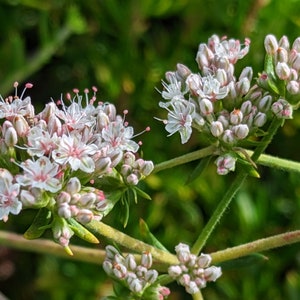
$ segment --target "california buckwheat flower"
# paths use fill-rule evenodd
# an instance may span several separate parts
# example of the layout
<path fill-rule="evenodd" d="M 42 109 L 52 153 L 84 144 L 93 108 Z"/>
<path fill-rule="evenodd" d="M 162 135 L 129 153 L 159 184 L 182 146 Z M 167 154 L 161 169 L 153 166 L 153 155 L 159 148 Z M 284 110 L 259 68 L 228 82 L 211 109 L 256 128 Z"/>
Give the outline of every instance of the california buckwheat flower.
<path fill-rule="evenodd" d="M 18 197 L 19 196 L 20 186 L 18 183 L 13 183 L 14 180 L 12 175 L 8 170 L 0 168 L 0 220 L 7 221 L 9 214 L 11 213 L 15 215 L 19 214 L 22 208 L 22 204 Z"/>
<path fill-rule="evenodd" d="M 24 162 L 20 165 L 24 171 L 24 175 L 16 175 L 16 181 L 22 186 L 29 186 L 32 188 L 37 188 L 54 193 L 61 189 L 62 185 L 59 179 L 55 178 L 58 174 L 59 170 L 59 166 L 51 162 L 48 157 L 40 157 L 37 161 L 33 161 L 29 159 Z"/>
<path fill-rule="evenodd" d="M 74 88 L 75 98 L 67 93 L 66 102 L 62 99 L 48 103 L 40 113 L 35 114 L 30 97 L 23 98 L 25 90 L 33 86 L 27 83 L 21 97 L 16 94 L 5 99 L 0 98 L 0 117 L 1 121 L 0 142 L 0 219 L 6 221 L 9 214 L 19 214 L 22 208 L 39 209 L 38 227 L 35 223 L 25 233 L 25 237 L 34 238 L 41 235 L 46 228 L 52 228 L 54 240 L 64 247 L 70 255 L 69 241 L 74 234 L 92 243 L 98 243 L 97 238 L 83 226 L 93 220 L 99 221 L 111 211 L 120 199 L 125 203 L 128 189 L 132 189 L 137 199 L 136 185 L 151 173 L 154 167 L 152 161 L 147 161 L 139 157 L 138 152 L 140 143 L 134 141 L 134 130 L 125 119 L 126 111 L 123 116 L 117 114 L 115 106 L 109 103 L 96 102 L 96 95 L 97 89 L 93 87 L 93 95 L 89 98 L 89 92 L 86 88 L 82 97 L 78 90 Z M 37 228 L 38 234 L 31 228 Z M 149 198 L 145 193 L 141 195 Z M 16 90 L 18 84 L 14 83 Z"/>
<path fill-rule="evenodd" d="M 152 257 L 151 253 L 145 252 L 141 255 L 141 260 L 140 264 L 137 263 L 134 256 L 132 254 L 128 254 L 125 258 L 120 254 L 117 249 L 110 245 L 106 246 L 106 257 L 103 263 L 103 268 L 106 273 L 110 276 L 117 280 L 121 281 L 131 292 L 131 296 L 137 296 L 141 297 L 144 294 L 146 298 L 149 295 L 154 295 L 158 298 L 149 298 L 152 299 L 166 299 L 170 293 L 169 289 L 165 287 L 155 283 L 158 277 L 158 273 L 155 269 L 151 269 L 152 263 Z"/>
<path fill-rule="evenodd" d="M 71 134 L 69 135 L 64 135 L 58 140 L 58 144 L 56 149 L 52 151 L 52 156 L 54 161 L 60 165 L 70 164 L 71 169 L 75 171 L 79 169 L 87 173 L 90 173 L 94 171 L 95 165 L 92 157 L 96 152 L 98 148 L 95 144 L 87 144 L 81 141 L 81 135 L 77 134 Z"/>
<path fill-rule="evenodd" d="M 188 245 L 181 243 L 174 247 L 180 264 L 169 266 L 168 271 L 169 275 L 174 279 L 176 279 L 179 284 L 185 287 L 187 293 L 192 294 L 198 293 L 200 289 L 205 288 L 208 282 L 212 281 L 216 281 L 222 274 L 220 267 L 210 266 L 211 261 L 211 257 L 206 254 L 202 254 L 198 257 L 195 255 L 190 253 L 190 250 Z"/>
<path fill-rule="evenodd" d="M 264 126 L 271 120 L 274 115 L 278 118 L 285 119 L 292 118 L 293 104 L 300 103 L 299 89 L 300 83 L 300 48 L 295 41 L 291 47 L 286 37 L 282 37 L 279 42 L 271 35 L 266 36 L 265 45 L 268 58 L 265 71 L 261 73 L 257 81 L 253 84 L 253 71 L 251 67 L 247 66 L 243 68 L 240 74 L 235 74 L 235 64 L 249 52 L 250 40 L 246 38 L 243 44 L 239 40 L 223 38 L 214 35 L 209 38 L 207 43 L 200 43 L 196 57 L 199 68 L 198 72 L 193 73 L 189 68 L 181 64 L 177 66 L 177 70 L 165 72 L 167 81 L 163 81 L 163 89 L 162 93 L 163 102 L 159 102 L 159 106 L 167 111 L 167 119 L 160 119 L 165 125 L 166 130 L 170 136 L 177 132 L 180 134 L 181 144 L 187 143 L 195 131 L 203 135 L 216 149 L 215 154 L 219 156 L 216 161 L 218 175 L 223 175 L 235 170 L 235 164 L 245 160 L 254 167 L 254 164 L 245 157 L 233 158 L 232 154 L 243 147 L 249 140 L 250 143 L 264 132 Z M 284 87 L 285 91 L 280 90 Z"/>

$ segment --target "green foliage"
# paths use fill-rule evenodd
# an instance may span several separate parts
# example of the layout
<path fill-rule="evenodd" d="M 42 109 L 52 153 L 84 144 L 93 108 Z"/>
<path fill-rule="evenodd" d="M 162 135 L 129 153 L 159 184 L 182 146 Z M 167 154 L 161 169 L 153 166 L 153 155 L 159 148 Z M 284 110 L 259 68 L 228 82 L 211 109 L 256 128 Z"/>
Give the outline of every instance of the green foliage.
<path fill-rule="evenodd" d="M 153 119 L 154 116 L 164 118 L 158 108 L 159 94 L 154 88 L 161 90 L 161 80 L 166 70 L 173 70 L 178 61 L 197 68 L 194 60 L 198 43 L 205 41 L 213 33 L 238 38 L 249 37 L 252 42 L 248 59 L 254 67 L 254 73 L 261 69 L 263 62 L 263 39 L 266 34 L 288 35 L 291 40 L 299 35 L 300 7 L 296 1 L 264 1 L 212 0 L 208 1 L 138 0 L 77 1 L 75 6 L 68 1 L 7 0 L 0 3 L 1 40 L 0 45 L 0 92 L 4 98 L 11 90 L 14 81 L 33 82 L 32 101 L 38 105 L 58 98 L 75 87 L 82 89 L 97 85 L 102 99 L 114 102 L 119 110 L 128 109 L 130 123 L 140 130 L 151 124 L 152 131 L 143 136 L 143 147 L 144 157 L 157 163 L 192 150 L 199 141 L 194 138 L 184 147 L 179 145 L 179 136 L 166 137 L 163 125 Z M 140 235 L 138 224 L 142 216 L 150 227 L 145 227 L 148 239 L 153 234 L 169 249 L 173 249 L 180 236 L 183 242 L 192 243 L 198 230 L 203 227 L 232 180 L 232 176 L 217 178 L 211 161 L 204 172 L 197 178 L 203 167 L 196 162 L 159 174 L 154 174 L 145 181 L 142 190 L 151 195 L 152 201 L 140 201 L 138 205 L 131 205 L 126 230 L 134 235 Z M 259 168 L 261 179 L 251 178 L 238 195 L 204 251 L 211 252 L 290 229 L 299 228 L 300 188 L 299 175 Z M 16 272 L 9 278 L 0 277 L 0 288 L 10 299 L 98 299 L 110 294 L 112 286 L 107 286 L 101 267 L 72 263 L 54 258 L 26 255 L 10 250 L 9 255 Z M 299 245 L 266 253 L 270 260 L 258 263 L 249 262 L 249 268 L 233 269 L 215 285 L 204 290 L 203 294 L 208 299 L 276 299 L 298 299 L 300 294 L 299 261 Z M 293 121 L 288 121 L 267 151 L 282 157 L 299 160 L 299 139 L 300 119 L 296 112 Z M 25 216 L 17 221 L 10 220 L 6 227 L 13 231 L 21 231 L 29 225 Z M 104 221 L 122 226 L 117 214 L 113 212 Z M 179 288 L 171 299 L 184 299 Z M 28 287 L 37 294 L 28 296 Z M 140 197 L 141 191 L 135 188 L 134 193 Z M 123 207 L 120 202 L 119 210 L 126 209 L 126 200 Z M 117 189 L 117 199 L 124 192 Z M 25 277 L 27 285 L 21 284 Z M 3 255 L 0 262 L 7 260 Z M 34 264 L 34 270 L 28 267 Z"/>

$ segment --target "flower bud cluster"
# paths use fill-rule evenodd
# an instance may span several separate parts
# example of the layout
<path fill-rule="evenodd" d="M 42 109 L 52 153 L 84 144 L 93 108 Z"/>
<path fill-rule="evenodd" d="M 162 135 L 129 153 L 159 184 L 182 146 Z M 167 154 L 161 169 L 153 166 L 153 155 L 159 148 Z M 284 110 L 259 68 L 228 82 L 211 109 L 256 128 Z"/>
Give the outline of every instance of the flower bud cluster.
<path fill-rule="evenodd" d="M 187 293 L 192 294 L 198 293 L 200 289 L 205 288 L 208 282 L 212 281 L 216 281 L 222 274 L 220 267 L 210 266 L 211 261 L 211 257 L 206 254 L 201 254 L 199 257 L 191 253 L 188 245 L 181 243 L 174 247 L 180 264 L 170 266 L 168 270 L 169 275 L 174 279 L 176 279 L 179 284 L 185 287 Z"/>
<path fill-rule="evenodd" d="M 102 181 L 106 187 L 109 180 L 118 181 L 120 186 L 136 185 L 141 180 L 150 174 L 154 167 L 152 161 L 146 161 L 138 157 L 139 143 L 134 141 L 134 130 L 125 119 L 126 111 L 123 116 L 117 114 L 115 106 L 109 103 L 97 102 L 96 95 L 97 89 L 93 86 L 93 93 L 90 98 L 88 89 L 84 90 L 84 96 L 80 95 L 78 90 L 74 89 L 75 96 L 67 95 L 68 106 L 62 99 L 48 103 L 40 113 L 36 114 L 30 98 L 23 96 L 26 89 L 32 88 L 32 84 L 26 84 L 21 97 L 17 95 L 17 83 L 15 83 L 16 95 L 5 98 L 0 97 L 0 168 L 7 184 L 0 186 L 0 220 L 7 220 L 10 213 L 17 214 L 24 208 L 40 208 L 47 207 L 53 216 L 66 220 L 73 218 L 84 225 L 94 219 L 99 220 L 111 210 L 118 199 L 108 199 L 105 194 L 113 195 L 113 191 L 106 189 L 104 194 L 102 187 Z M 55 240 L 60 241 L 56 236 Z"/>
<path fill-rule="evenodd" d="M 133 295 L 141 296 L 147 288 L 154 284 L 158 277 L 158 273 L 155 269 L 151 269 L 152 263 L 152 257 L 151 253 L 145 252 L 141 255 L 141 260 L 139 264 L 137 263 L 135 258 L 132 254 L 128 254 L 126 257 L 122 256 L 116 248 L 110 245 L 106 246 L 106 257 L 103 263 L 103 267 L 106 273 L 110 276 L 117 280 L 121 281 L 131 291 Z M 160 300 L 165 299 L 169 294 L 168 289 L 164 287 L 159 286 L 156 290 L 157 299 Z"/>
<path fill-rule="evenodd" d="M 285 99 L 281 99 L 278 94 L 274 96 L 274 91 L 268 87 L 268 74 L 261 75 L 257 85 L 252 85 L 253 72 L 251 67 L 245 67 L 239 76 L 235 76 L 235 65 L 237 61 L 245 56 L 249 52 L 250 41 L 246 38 L 243 47 L 238 40 L 223 38 L 214 35 L 208 39 L 207 44 L 200 43 L 196 58 L 200 73 L 194 73 L 186 66 L 178 63 L 176 71 L 166 73 L 166 82 L 162 81 L 164 89 L 161 93 L 163 100 L 158 105 L 168 111 L 167 120 L 162 120 L 169 135 L 179 132 L 182 143 L 186 143 L 190 138 L 194 129 L 203 134 L 213 143 L 218 146 L 221 158 L 217 162 L 217 166 L 223 158 L 237 147 L 241 147 L 245 140 L 251 139 L 257 132 L 262 129 L 269 119 L 274 115 L 280 118 L 287 119 L 292 117 L 292 107 Z M 297 63 L 298 56 L 298 48 L 300 52 L 300 38 L 295 41 L 290 51 L 288 40 L 284 37 L 278 44 L 274 36 L 267 36 L 266 41 L 266 50 L 275 57 L 277 77 L 286 82 L 286 89 L 290 94 L 299 97 L 300 102 L 298 75 L 300 68 Z M 218 171 L 219 174 L 227 174 L 228 172 Z M 230 167 L 226 170 L 234 170 L 234 167 Z"/>
<path fill-rule="evenodd" d="M 270 82 L 275 82 L 280 81 L 286 92 L 285 94 L 286 100 L 293 105 L 297 105 L 300 100 L 300 37 L 296 38 L 292 44 L 291 44 L 286 36 L 282 36 L 279 40 L 272 34 L 266 36 L 264 44 L 265 45 L 265 49 L 269 58 L 272 63 L 272 69 L 263 74 L 260 77 L 258 83 L 265 87 L 272 92 L 278 93 L 277 89 L 274 92 L 274 85 L 271 85 Z M 283 118 L 286 118 L 286 116 L 283 112 Z M 291 113 L 288 118 L 292 118 L 292 114 Z M 288 109 L 292 112 L 292 107 Z M 275 113 L 280 119 L 281 113 L 279 116 Z"/>

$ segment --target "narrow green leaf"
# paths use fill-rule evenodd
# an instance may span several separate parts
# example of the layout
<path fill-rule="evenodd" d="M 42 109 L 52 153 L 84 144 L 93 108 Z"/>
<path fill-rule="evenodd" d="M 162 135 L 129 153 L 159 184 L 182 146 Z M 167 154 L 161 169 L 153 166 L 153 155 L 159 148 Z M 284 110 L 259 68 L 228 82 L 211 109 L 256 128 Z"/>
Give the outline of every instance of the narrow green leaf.
<path fill-rule="evenodd" d="M 82 225 L 74 219 L 72 218 L 68 218 L 67 221 L 69 225 L 69 226 L 74 232 L 77 236 L 88 242 L 96 244 L 99 243 L 99 240 L 88 230 Z"/>
<path fill-rule="evenodd" d="M 139 224 L 141 234 L 145 242 L 149 243 L 150 244 L 159 249 L 163 250 L 168 251 L 163 245 L 150 231 L 148 226 L 144 220 L 142 219 L 140 219 Z"/>
<path fill-rule="evenodd" d="M 29 228 L 28 228 L 24 234 L 24 237 L 29 240 L 34 239 L 41 237 L 44 232 L 48 227 L 47 225 L 49 224 L 51 217 L 51 213 L 46 207 L 39 209 L 39 210 L 34 219 L 32 223 Z"/>
<path fill-rule="evenodd" d="M 210 156 L 202 158 L 196 167 L 191 173 L 188 177 L 188 178 L 185 184 L 189 184 L 195 180 L 198 177 L 202 174 L 209 164 L 211 160 L 212 156 Z"/>
<path fill-rule="evenodd" d="M 150 196 L 151 195 L 149 195 L 142 190 L 137 187 L 132 188 L 135 190 L 136 194 L 143 198 L 147 200 L 152 200 Z"/>

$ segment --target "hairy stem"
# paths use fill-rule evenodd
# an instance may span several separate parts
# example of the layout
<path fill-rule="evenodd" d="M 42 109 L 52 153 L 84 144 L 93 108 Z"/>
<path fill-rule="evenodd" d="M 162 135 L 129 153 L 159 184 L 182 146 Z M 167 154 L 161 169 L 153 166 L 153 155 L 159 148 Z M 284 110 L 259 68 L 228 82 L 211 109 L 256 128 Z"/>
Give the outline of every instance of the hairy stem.
<path fill-rule="evenodd" d="M 159 249 L 152 246 L 141 241 L 131 237 L 116 229 L 101 222 L 96 221 L 92 221 L 85 226 L 95 233 L 105 237 L 127 248 L 136 252 L 141 253 L 146 251 L 151 253 L 154 259 L 160 262 L 171 265 L 174 264 L 178 264 L 178 260 L 176 256 L 168 252 Z"/>
<path fill-rule="evenodd" d="M 261 239 L 245 244 L 219 251 L 210 254 L 212 258 L 213 263 L 218 263 L 234 259 L 251 254 L 252 253 L 265 251 L 271 249 L 280 247 L 300 242 L 300 230 L 295 230 L 297 231 L 293 231 L 273 236 L 266 238 Z"/>
<path fill-rule="evenodd" d="M 213 154 L 214 154 L 217 149 L 216 146 L 212 145 L 205 148 L 186 154 L 158 164 L 156 164 L 152 173 L 156 173 L 166 169 L 170 168 L 196 160 L 209 156 Z"/>
<path fill-rule="evenodd" d="M 193 246 L 191 250 L 193 254 L 199 254 L 205 245 L 208 239 L 219 222 L 227 208 L 230 204 L 233 198 L 242 185 L 246 178 L 247 178 L 248 174 L 242 171 L 236 178 L 227 191 L 222 199 L 219 203 L 213 214 L 199 235 Z M 264 136 L 260 143 L 252 154 L 251 159 L 255 162 L 258 160 L 259 156 L 263 153 L 277 131 L 282 124 L 282 120 L 278 119 L 274 117 L 269 127 L 267 135 Z"/>

